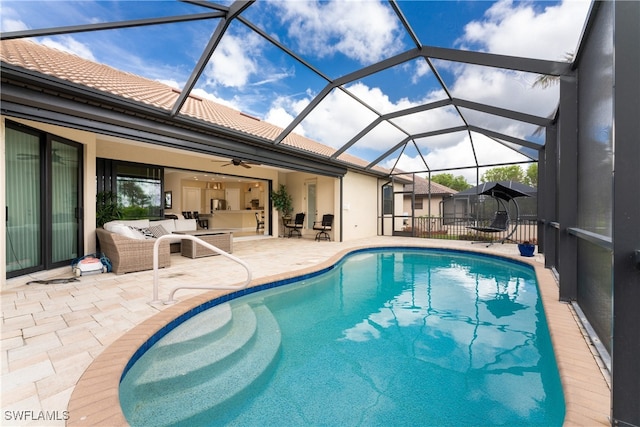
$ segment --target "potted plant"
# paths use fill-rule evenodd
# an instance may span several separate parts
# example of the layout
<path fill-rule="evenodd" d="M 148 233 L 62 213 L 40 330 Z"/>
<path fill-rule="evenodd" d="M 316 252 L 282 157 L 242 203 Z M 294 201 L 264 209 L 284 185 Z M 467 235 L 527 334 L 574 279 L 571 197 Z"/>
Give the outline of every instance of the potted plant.
<path fill-rule="evenodd" d="M 272 191 L 271 195 L 274 208 L 284 216 L 290 215 L 293 209 L 292 201 L 292 197 L 287 193 L 285 184 L 280 184 L 277 191 Z"/>
<path fill-rule="evenodd" d="M 521 256 L 530 257 L 534 256 L 535 247 L 536 246 L 528 241 L 524 241 L 523 243 L 519 243 L 518 246 L 519 251 L 521 255 Z"/>
<path fill-rule="evenodd" d="M 291 195 L 287 192 L 285 184 L 280 184 L 277 191 L 272 191 L 271 194 L 272 202 L 275 209 L 280 213 L 282 219 L 283 225 L 286 219 L 286 218 L 290 218 L 291 213 L 293 210 L 293 203 Z"/>
<path fill-rule="evenodd" d="M 102 191 L 97 193 L 96 200 L 96 226 L 101 227 L 106 223 L 113 220 L 122 218 L 122 211 L 117 202 L 117 197 L 115 193 L 110 191 Z"/>

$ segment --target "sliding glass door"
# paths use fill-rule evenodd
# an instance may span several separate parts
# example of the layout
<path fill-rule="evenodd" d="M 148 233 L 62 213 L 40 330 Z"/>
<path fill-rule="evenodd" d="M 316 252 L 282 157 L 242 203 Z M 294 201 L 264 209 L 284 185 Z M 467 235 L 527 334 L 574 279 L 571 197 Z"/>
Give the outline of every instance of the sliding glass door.
<path fill-rule="evenodd" d="M 5 157 L 7 218 L 6 229 L 6 264 L 8 274 L 17 271 L 34 271 L 40 269 L 43 264 L 42 253 L 42 210 L 41 206 L 42 190 L 41 162 L 42 158 L 40 136 L 12 129 L 7 127 Z"/>
<path fill-rule="evenodd" d="M 7 277 L 13 277 L 31 272 L 68 265 L 70 261 L 80 255 L 82 246 L 81 233 L 81 163 L 82 149 L 81 145 L 18 125 L 8 124 L 6 128 L 5 149 L 6 156 L 5 169 L 7 210 L 6 237 L 6 255 Z"/>
<path fill-rule="evenodd" d="M 51 216 L 50 220 L 51 226 L 51 236 L 50 259 L 52 264 L 64 262 L 78 257 L 79 251 L 79 197 L 80 180 L 79 171 L 79 161 L 80 147 L 67 144 L 56 140 L 51 140 L 51 172 L 50 189 Z"/>

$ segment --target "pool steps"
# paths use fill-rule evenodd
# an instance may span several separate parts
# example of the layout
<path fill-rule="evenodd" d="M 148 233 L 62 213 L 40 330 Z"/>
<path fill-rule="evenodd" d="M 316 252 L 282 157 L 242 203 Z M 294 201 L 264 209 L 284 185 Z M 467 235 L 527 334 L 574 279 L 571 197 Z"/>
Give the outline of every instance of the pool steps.
<path fill-rule="evenodd" d="M 224 364 L 232 364 L 237 353 L 246 345 L 250 344 L 257 329 L 257 321 L 255 313 L 249 305 L 243 305 L 234 310 L 234 318 L 215 331 L 203 334 L 197 338 L 174 342 L 168 345 L 158 345 L 154 350 L 156 360 L 153 365 L 148 367 L 145 371 L 134 383 L 134 387 L 144 387 L 151 386 L 159 389 L 161 394 L 166 381 L 168 387 L 185 387 L 201 381 L 210 369 L 218 369 Z M 225 332 L 221 336 L 218 332 Z M 161 340 L 158 344 L 164 344 Z M 226 358 L 231 358 L 230 362 Z"/>
<path fill-rule="evenodd" d="M 182 331 L 162 339 L 156 349 L 163 357 L 151 366 L 144 366 L 145 357 L 140 358 L 123 381 L 125 393 L 120 396 L 123 409 L 128 421 L 132 425 L 153 425 L 153 420 L 164 420 L 167 424 L 184 423 L 188 424 L 207 413 L 215 413 L 217 407 L 242 394 L 270 371 L 277 361 L 280 350 L 281 340 L 279 324 L 265 305 L 250 306 L 245 304 L 233 308 L 225 314 L 225 308 L 220 309 L 221 319 L 207 312 L 203 313 L 205 318 L 195 317 L 179 327 Z M 129 407 L 128 402 L 135 404 L 135 408 Z M 163 356 L 173 355 L 171 359 Z M 208 323 L 206 317 L 213 322 Z"/>
<path fill-rule="evenodd" d="M 164 337 L 157 345 L 164 346 L 171 344 L 184 342 L 199 338 L 206 334 L 219 332 L 222 329 L 232 320 L 232 311 L 229 303 L 225 303 L 213 307 L 197 315 L 192 317 L 173 329 L 173 333 Z"/>

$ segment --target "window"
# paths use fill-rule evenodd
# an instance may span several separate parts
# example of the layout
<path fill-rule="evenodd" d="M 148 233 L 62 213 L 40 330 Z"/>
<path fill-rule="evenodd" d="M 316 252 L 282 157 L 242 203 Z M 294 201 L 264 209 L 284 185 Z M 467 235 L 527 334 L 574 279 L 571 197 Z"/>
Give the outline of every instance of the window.
<path fill-rule="evenodd" d="M 391 215 L 393 212 L 393 188 L 391 184 L 382 186 L 382 196 L 383 198 L 382 203 L 383 215 Z"/>
<path fill-rule="evenodd" d="M 118 205 L 121 209 L 123 219 L 163 218 L 164 198 L 162 179 L 163 167 L 105 159 L 97 159 L 98 181 L 98 191 L 113 191 L 117 196 Z"/>
<path fill-rule="evenodd" d="M 161 169 L 157 167 L 133 164 L 120 164 L 116 166 L 117 178 L 117 194 L 118 204 L 121 206 L 124 219 L 154 218 L 161 218 L 163 205 L 161 173 Z"/>
<path fill-rule="evenodd" d="M 414 201 L 413 208 L 415 210 L 422 210 L 423 208 L 423 198 L 421 197 L 416 197 Z"/>

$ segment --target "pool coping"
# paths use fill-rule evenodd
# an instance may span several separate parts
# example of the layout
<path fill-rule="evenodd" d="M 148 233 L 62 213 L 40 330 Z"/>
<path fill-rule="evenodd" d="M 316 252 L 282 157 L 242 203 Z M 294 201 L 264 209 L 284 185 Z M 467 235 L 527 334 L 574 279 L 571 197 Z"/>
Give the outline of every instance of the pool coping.
<path fill-rule="evenodd" d="M 483 250 L 430 247 L 429 250 L 441 250 L 472 253 L 514 261 L 530 265 L 534 268 L 557 363 L 565 399 L 565 426 L 582 425 L 610 425 L 610 389 L 590 343 L 580 326 L 579 320 L 571 304 L 559 301 L 557 281 L 551 271 L 539 263 L 527 258 L 498 254 L 488 254 Z M 235 292 L 230 291 L 209 291 L 177 303 L 152 316 L 127 332 L 108 347 L 89 365 L 75 386 L 69 401 L 68 411 L 69 415 L 68 426 L 91 426 L 108 424 L 114 426 L 129 426 L 120 407 L 119 386 L 121 376 L 132 357 L 155 334 L 179 316 L 212 300 Z M 363 246 L 341 250 L 325 261 L 312 266 L 285 273 L 255 279 L 249 284 L 250 288 L 274 282 L 285 281 L 331 268 L 348 254 L 368 249 L 391 248 L 426 249 L 422 245 L 388 245 L 380 244 Z"/>

